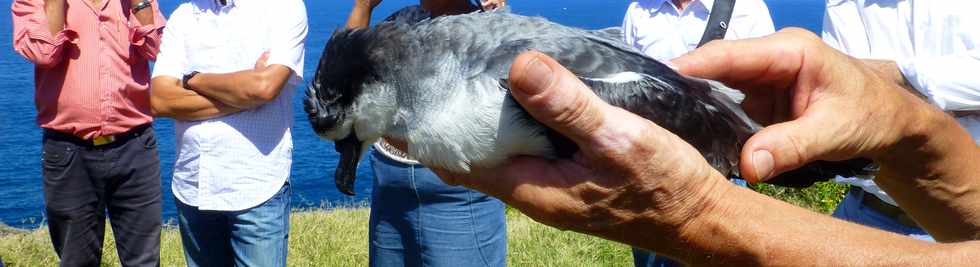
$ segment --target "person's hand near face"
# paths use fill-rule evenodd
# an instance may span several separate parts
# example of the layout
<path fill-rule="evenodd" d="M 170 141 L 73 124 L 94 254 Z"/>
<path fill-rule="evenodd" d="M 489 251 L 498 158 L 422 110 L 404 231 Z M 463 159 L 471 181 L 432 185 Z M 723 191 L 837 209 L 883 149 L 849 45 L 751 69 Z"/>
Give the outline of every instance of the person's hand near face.
<path fill-rule="evenodd" d="M 345 26 L 347 29 L 366 28 L 370 25 L 370 18 L 371 14 L 376 7 L 380 4 L 382 0 L 354 0 L 354 3 L 352 9 Z"/>
<path fill-rule="evenodd" d="M 506 6 L 506 0 L 481 0 L 480 2 L 482 10 L 492 10 L 500 8 Z"/>
<path fill-rule="evenodd" d="M 540 222 L 653 250 L 691 263 L 800 264 L 827 262 L 827 255 L 836 255 L 831 264 L 858 264 L 869 261 L 907 263 L 908 250 L 927 249 L 931 244 L 911 241 L 901 236 L 834 220 L 728 184 L 689 144 L 651 122 L 601 101 L 572 74 L 544 54 L 532 52 L 520 55 L 512 66 L 510 79 L 513 97 L 537 120 L 571 138 L 582 150 L 571 160 L 519 157 L 493 170 L 474 170 L 470 175 L 441 174 L 448 183 L 459 184 L 492 194 Z M 765 38 L 713 43 L 673 62 L 686 74 L 719 80 L 737 88 L 746 88 L 745 110 L 760 122 L 771 125 L 748 141 L 742 154 L 742 173 L 752 181 L 759 181 L 812 160 L 870 157 L 882 162 L 882 171 L 928 172 L 945 177 L 977 175 L 975 165 L 964 165 L 962 158 L 978 157 L 970 137 L 950 118 L 895 85 L 885 82 L 861 63 L 822 44 L 815 35 L 798 30 L 787 30 Z M 910 168 L 895 154 L 920 159 L 922 168 Z M 930 261 L 959 259 L 948 254 L 940 258 L 918 257 Z M 969 145 L 957 150 L 952 145 Z M 883 242 L 869 247 L 869 242 Z"/>

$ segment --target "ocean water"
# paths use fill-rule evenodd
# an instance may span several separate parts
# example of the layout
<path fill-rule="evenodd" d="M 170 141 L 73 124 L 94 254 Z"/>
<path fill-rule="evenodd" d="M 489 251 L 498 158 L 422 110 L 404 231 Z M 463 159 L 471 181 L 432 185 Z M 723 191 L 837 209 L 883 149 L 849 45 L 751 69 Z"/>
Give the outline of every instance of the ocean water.
<path fill-rule="evenodd" d="M 34 120 L 36 115 L 33 99 L 33 66 L 12 49 L 12 28 L 10 12 L 0 12 L 0 222 L 12 226 L 26 228 L 36 227 L 44 221 L 40 159 L 41 133 Z M 366 163 L 358 168 L 357 197 L 348 197 L 338 192 L 334 187 L 332 176 L 338 157 L 330 143 L 319 140 L 313 133 L 302 109 L 301 92 L 294 100 L 295 125 L 293 130 L 294 146 L 294 161 L 291 173 L 294 207 L 327 207 L 339 205 L 362 205 L 369 200 L 372 172 Z M 526 15 L 541 16 L 566 25 L 594 29 L 619 26 L 629 0 L 569 0 L 563 1 L 509 0 L 513 12 Z M 342 27 L 350 10 L 351 0 L 306 0 L 310 26 L 306 45 L 307 51 L 304 77 L 311 77 L 323 46 L 333 30 Z M 823 0 L 766 0 L 777 28 L 796 26 L 818 31 L 822 22 Z M 161 162 L 161 183 L 164 194 L 164 219 L 171 220 L 175 215 L 173 199 L 170 190 L 170 179 L 174 158 L 173 120 L 159 119 L 154 124 L 158 137 Z M 375 12 L 374 20 L 381 19 L 401 7 L 416 3 L 412 0 L 385 0 Z M 161 9 L 167 16 L 183 1 L 160 0 Z M 0 0 L 0 6 L 10 7 L 12 0 Z"/>

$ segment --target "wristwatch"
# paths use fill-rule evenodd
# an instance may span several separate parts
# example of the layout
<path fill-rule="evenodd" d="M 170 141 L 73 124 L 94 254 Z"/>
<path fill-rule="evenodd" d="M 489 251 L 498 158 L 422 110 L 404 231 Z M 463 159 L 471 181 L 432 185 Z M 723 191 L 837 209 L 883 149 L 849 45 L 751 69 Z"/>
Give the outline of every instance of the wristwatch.
<path fill-rule="evenodd" d="M 152 2 L 152 0 L 142 0 L 142 1 L 134 5 L 131 9 L 131 13 L 135 13 L 134 14 L 142 10 L 151 6 Z"/>
<path fill-rule="evenodd" d="M 200 73 L 197 71 L 193 71 L 189 73 L 184 75 L 181 81 L 181 87 L 188 90 L 192 90 L 189 86 L 188 81 L 189 83 L 189 80 L 198 74 Z"/>

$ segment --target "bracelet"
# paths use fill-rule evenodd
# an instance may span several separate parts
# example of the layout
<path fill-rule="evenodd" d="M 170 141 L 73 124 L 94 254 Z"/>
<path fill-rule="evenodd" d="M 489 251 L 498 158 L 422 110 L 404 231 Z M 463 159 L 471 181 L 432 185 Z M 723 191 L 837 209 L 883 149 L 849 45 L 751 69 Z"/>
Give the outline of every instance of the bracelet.
<path fill-rule="evenodd" d="M 138 3 L 133 7 L 131 8 L 131 12 L 135 14 L 136 13 L 151 6 L 152 2 L 152 0 L 144 0 L 139 3 Z"/>

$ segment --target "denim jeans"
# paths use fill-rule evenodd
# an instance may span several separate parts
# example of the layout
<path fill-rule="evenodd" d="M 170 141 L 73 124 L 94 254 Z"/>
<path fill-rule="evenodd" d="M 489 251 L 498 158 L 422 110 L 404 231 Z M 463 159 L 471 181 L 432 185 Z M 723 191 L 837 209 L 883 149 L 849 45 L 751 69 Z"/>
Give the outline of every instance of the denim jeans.
<path fill-rule="evenodd" d="M 369 260 L 371 266 L 506 266 L 506 237 L 505 206 L 501 201 L 478 192 L 463 187 L 446 185 L 431 171 L 420 165 L 410 165 L 395 161 L 373 150 L 371 154 L 371 162 L 375 174 L 373 186 L 369 227 Z"/>
<path fill-rule="evenodd" d="M 196 207 L 187 205 L 177 200 L 178 222 L 187 265 L 191 267 L 232 266 L 278 267 L 286 265 L 288 242 L 291 185 L 287 182 L 282 187 L 279 192 L 259 206 L 240 211 L 218 211 L 200 210 Z"/>
<path fill-rule="evenodd" d="M 632 251 L 635 267 L 675 267 L 684 266 L 684 264 L 664 256 L 657 256 L 655 252 L 649 251 L 644 249 L 633 247 Z M 747 183 L 744 179 L 735 178 L 730 180 L 733 183 L 742 187 L 747 187 Z"/>
<path fill-rule="evenodd" d="M 917 239 L 935 242 L 934 239 L 923 229 L 919 227 L 912 227 L 901 223 L 895 219 L 887 216 L 870 207 L 864 205 L 863 198 L 866 193 L 864 190 L 858 187 L 851 187 L 844 199 L 838 206 L 832 215 L 833 217 L 871 227 L 912 237 Z"/>

